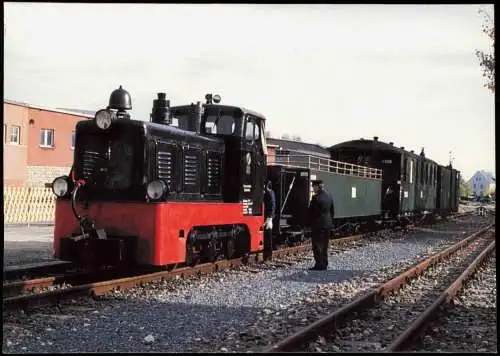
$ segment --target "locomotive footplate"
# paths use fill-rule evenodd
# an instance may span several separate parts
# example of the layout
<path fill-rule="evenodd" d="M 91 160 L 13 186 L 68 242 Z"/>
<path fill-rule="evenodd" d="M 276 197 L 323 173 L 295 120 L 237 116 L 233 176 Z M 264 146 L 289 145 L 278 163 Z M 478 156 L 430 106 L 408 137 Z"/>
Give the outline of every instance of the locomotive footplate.
<path fill-rule="evenodd" d="M 108 236 L 103 228 L 94 232 L 77 235 L 65 238 L 61 238 L 60 243 L 60 259 L 71 261 L 82 265 L 113 266 L 133 262 L 135 256 L 137 237 L 122 237 Z"/>

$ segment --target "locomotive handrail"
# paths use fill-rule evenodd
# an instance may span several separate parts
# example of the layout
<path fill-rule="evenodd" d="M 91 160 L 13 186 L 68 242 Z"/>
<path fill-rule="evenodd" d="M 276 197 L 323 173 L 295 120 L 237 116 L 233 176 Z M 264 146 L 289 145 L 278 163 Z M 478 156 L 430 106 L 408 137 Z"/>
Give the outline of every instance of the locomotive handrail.
<path fill-rule="evenodd" d="M 382 170 L 340 161 L 332 160 L 331 159 L 318 156 L 304 154 L 300 155 L 276 154 L 274 162 L 269 165 L 275 165 L 280 164 L 289 167 L 313 169 L 318 171 L 332 173 L 370 178 L 375 179 L 382 179 Z"/>

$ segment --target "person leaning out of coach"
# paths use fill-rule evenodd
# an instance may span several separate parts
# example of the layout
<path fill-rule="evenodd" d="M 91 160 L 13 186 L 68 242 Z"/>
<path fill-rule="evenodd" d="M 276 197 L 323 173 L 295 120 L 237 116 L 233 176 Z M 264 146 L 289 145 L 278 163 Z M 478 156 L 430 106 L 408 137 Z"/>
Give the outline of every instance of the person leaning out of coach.
<path fill-rule="evenodd" d="M 312 186 L 314 193 L 309 206 L 308 215 L 308 219 L 312 234 L 312 245 L 315 262 L 315 266 L 309 269 L 314 270 L 326 270 L 328 265 L 328 248 L 330 233 L 334 226 L 333 224 L 334 218 L 334 203 L 332 198 L 329 193 L 324 190 L 322 180 L 312 180 Z"/>
<path fill-rule="evenodd" d="M 265 186 L 264 193 L 264 215 L 265 219 L 264 226 L 264 251 L 263 256 L 265 260 L 271 260 L 272 258 L 273 243 L 272 238 L 273 223 L 273 219 L 275 215 L 276 205 L 275 193 L 272 189 L 272 185 L 270 181 L 268 181 Z"/>

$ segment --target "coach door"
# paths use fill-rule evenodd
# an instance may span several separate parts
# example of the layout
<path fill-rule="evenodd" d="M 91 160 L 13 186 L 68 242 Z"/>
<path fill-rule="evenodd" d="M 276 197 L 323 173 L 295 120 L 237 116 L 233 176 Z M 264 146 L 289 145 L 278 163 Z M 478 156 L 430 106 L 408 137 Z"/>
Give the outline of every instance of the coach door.
<path fill-rule="evenodd" d="M 263 135 L 263 124 L 262 119 L 252 115 L 246 115 L 245 120 L 244 149 L 242 151 L 243 156 L 242 159 L 243 193 L 242 191 L 244 210 L 244 214 L 257 216 L 262 215 L 262 210 L 264 182 L 266 175 L 266 159 Z"/>

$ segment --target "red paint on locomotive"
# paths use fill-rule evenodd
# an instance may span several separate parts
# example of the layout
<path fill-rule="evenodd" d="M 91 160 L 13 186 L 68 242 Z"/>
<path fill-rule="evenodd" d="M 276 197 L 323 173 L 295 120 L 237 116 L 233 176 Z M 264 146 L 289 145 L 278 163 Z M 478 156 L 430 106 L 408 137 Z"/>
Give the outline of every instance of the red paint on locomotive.
<path fill-rule="evenodd" d="M 250 252 L 262 251 L 263 233 L 260 229 L 263 223 L 263 216 L 242 216 L 243 207 L 242 203 L 179 202 L 145 203 L 91 202 L 87 210 L 81 205 L 77 207 L 77 211 L 85 211 L 85 215 L 92 219 L 95 223 L 96 228 L 104 228 L 109 235 L 120 236 L 137 236 L 136 263 L 157 266 L 186 262 L 186 240 L 190 230 L 196 226 L 220 225 L 229 224 L 244 224 L 248 227 L 250 234 Z M 54 257 L 60 258 L 60 239 L 81 232 L 79 223 L 72 212 L 70 201 L 58 199 L 56 203 L 56 213 L 54 247 Z M 179 236 L 181 230 L 184 230 L 184 237 Z"/>

